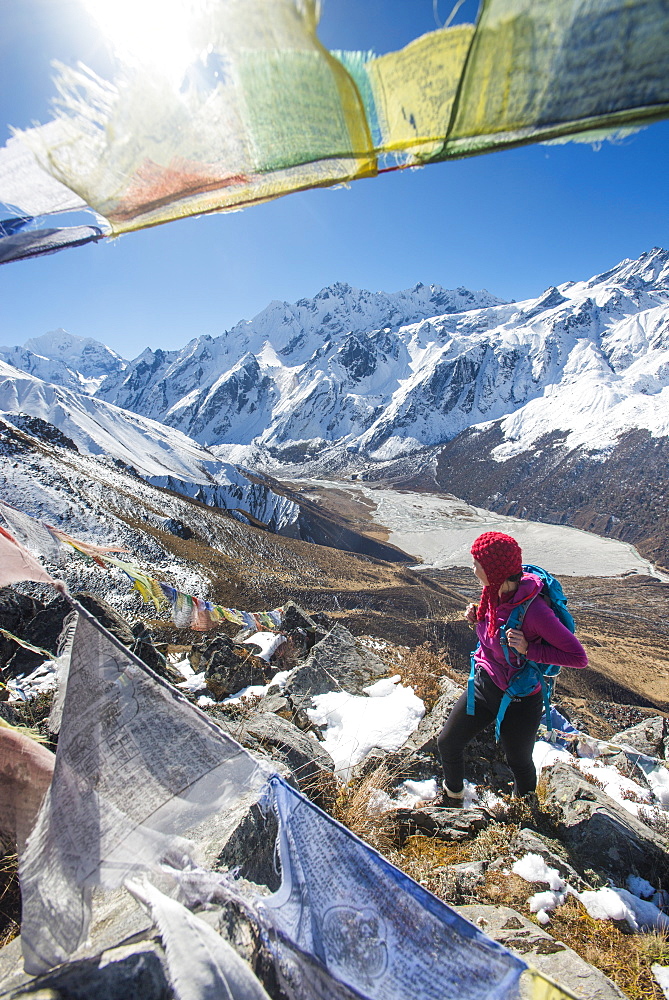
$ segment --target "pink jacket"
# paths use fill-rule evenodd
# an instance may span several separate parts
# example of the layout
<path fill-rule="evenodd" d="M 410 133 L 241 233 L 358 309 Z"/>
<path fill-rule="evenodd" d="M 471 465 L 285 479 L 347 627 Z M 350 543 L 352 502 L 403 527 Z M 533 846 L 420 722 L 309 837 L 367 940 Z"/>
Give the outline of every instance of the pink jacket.
<path fill-rule="evenodd" d="M 537 595 L 528 607 L 521 630 L 529 642 L 526 658 L 537 662 L 579 668 L 587 666 L 587 656 L 580 642 L 559 620 L 540 594 L 542 582 L 536 575 L 525 573 L 517 590 L 510 600 L 499 604 L 495 612 L 495 622 L 497 626 L 504 624 L 508 619 L 513 608 L 533 595 Z M 474 656 L 477 665 L 484 669 L 499 688 L 505 691 L 515 672 L 507 662 L 500 642 L 498 630 L 492 638 L 487 633 L 488 620 L 478 623 L 476 630 L 480 645 Z M 512 662 L 520 667 L 521 661 L 513 650 L 509 650 Z M 541 690 L 540 685 L 534 690 Z"/>

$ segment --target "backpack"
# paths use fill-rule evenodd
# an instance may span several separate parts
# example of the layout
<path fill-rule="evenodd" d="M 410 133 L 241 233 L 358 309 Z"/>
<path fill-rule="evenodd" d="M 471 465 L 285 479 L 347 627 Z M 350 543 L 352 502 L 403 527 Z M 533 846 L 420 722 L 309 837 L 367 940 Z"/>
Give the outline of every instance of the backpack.
<path fill-rule="evenodd" d="M 539 682 L 542 688 L 546 726 L 552 739 L 552 728 L 550 700 L 552 696 L 556 679 L 561 669 L 560 665 L 537 663 L 516 652 L 516 656 L 521 663 L 503 695 L 495 722 L 495 731 L 496 741 L 500 740 L 500 727 L 509 704 L 514 698 L 523 697 L 530 694 Z M 576 629 L 574 620 L 567 607 L 567 601 L 560 582 L 543 568 L 532 565 L 522 565 L 523 571 L 534 574 L 541 579 L 543 586 L 539 592 L 514 608 L 505 624 L 500 627 L 500 641 L 507 663 L 512 666 L 506 634 L 509 629 L 521 629 L 527 609 L 535 598 L 541 594 L 561 623 L 573 633 Z M 471 653 L 471 668 L 467 686 L 467 715 L 474 715 L 474 688 L 475 666 L 474 654 L 478 649 Z"/>

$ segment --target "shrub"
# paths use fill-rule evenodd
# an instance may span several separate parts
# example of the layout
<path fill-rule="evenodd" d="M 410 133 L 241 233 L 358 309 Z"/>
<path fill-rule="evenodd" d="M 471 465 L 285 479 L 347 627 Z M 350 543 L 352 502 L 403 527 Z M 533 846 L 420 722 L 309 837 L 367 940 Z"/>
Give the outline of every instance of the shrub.
<path fill-rule="evenodd" d="M 436 653 L 428 642 L 411 649 L 402 649 L 399 664 L 395 659 L 390 663 L 391 667 L 399 672 L 404 684 L 412 687 L 416 695 L 424 701 L 427 712 L 433 707 L 441 693 L 439 684 L 440 678 L 446 676 L 454 680 L 454 674 L 444 659 L 444 651 Z"/>

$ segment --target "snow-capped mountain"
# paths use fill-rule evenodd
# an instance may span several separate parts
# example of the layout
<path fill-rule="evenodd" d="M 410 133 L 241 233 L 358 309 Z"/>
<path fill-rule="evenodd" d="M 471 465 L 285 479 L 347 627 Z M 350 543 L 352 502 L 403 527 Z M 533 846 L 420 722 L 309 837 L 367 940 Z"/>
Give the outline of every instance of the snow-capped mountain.
<path fill-rule="evenodd" d="M 367 480 L 392 475 L 424 476 L 427 484 L 489 508 L 547 520 L 562 520 L 647 545 L 643 554 L 669 565 L 669 532 L 655 530 L 658 501 L 665 509 L 669 444 L 669 252 L 656 248 L 590 279 L 553 286 L 534 299 L 506 304 L 488 293 L 421 285 L 396 294 L 370 293 L 339 283 L 295 304 L 273 302 L 251 321 L 242 321 L 218 338 L 198 337 L 179 351 L 146 351 L 125 367 L 120 363 L 101 383 L 93 399 L 110 403 L 180 431 L 222 458 L 271 471 L 361 472 Z M 522 469 L 533 469 L 533 487 L 526 498 Z"/>
<path fill-rule="evenodd" d="M 495 306 L 500 301 L 486 292 L 446 291 L 438 286 L 423 286 L 394 294 L 362 292 L 342 283 L 322 290 L 315 298 L 290 304 L 273 302 L 253 320 L 241 322 L 218 338 L 202 337 L 192 341 L 180 352 L 146 351 L 123 371 L 109 377 L 101 386 L 97 395 L 121 406 L 154 417 L 208 445 L 251 443 L 255 438 L 267 447 L 305 438 L 354 439 L 366 430 L 400 383 L 410 376 L 411 358 L 400 331 L 429 317 L 457 315 L 466 310 Z"/>
<path fill-rule="evenodd" d="M 0 347 L 0 359 L 21 370 L 45 381 L 80 391 L 94 392 L 106 377 L 125 369 L 127 362 L 111 349 L 91 338 L 84 338 L 71 335 L 59 328 L 40 337 L 27 340 L 22 347 Z"/>
<path fill-rule="evenodd" d="M 495 456 L 501 459 L 525 450 L 548 430 L 561 429 L 571 447 L 610 448 L 623 430 L 642 427 L 657 435 L 669 434 L 669 254 L 658 249 L 587 281 L 569 282 L 522 303 L 503 303 L 486 293 L 449 292 L 426 285 L 394 296 L 359 292 L 339 284 L 295 305 L 273 303 L 252 321 L 241 323 L 219 338 L 200 337 L 178 352 L 148 351 L 103 382 L 97 396 L 175 427 L 207 446 L 250 445 L 279 461 L 299 442 L 338 443 L 343 452 L 381 461 L 451 440 L 466 429 L 503 418 L 504 441 Z"/>
<path fill-rule="evenodd" d="M 244 510 L 276 530 L 289 530 L 299 514 L 297 506 L 285 497 L 279 496 L 265 486 L 251 481 L 233 466 L 220 460 L 205 448 L 181 433 L 148 418 L 121 409 L 102 400 L 42 381 L 0 361 L 0 414 L 18 426 L 26 428 L 26 418 L 37 418 L 57 428 L 83 454 L 103 456 L 133 470 L 151 484 L 168 488 L 216 506 Z"/>

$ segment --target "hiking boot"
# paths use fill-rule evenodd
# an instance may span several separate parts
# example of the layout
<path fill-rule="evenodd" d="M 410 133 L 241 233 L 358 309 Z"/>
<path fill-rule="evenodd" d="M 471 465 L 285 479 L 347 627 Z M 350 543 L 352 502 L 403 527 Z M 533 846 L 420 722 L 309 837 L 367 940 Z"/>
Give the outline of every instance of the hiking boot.
<path fill-rule="evenodd" d="M 446 808 L 454 808 L 458 809 L 463 807 L 464 799 L 464 789 L 460 792 L 455 793 L 450 791 L 445 784 L 443 784 L 441 798 L 438 804 Z"/>

